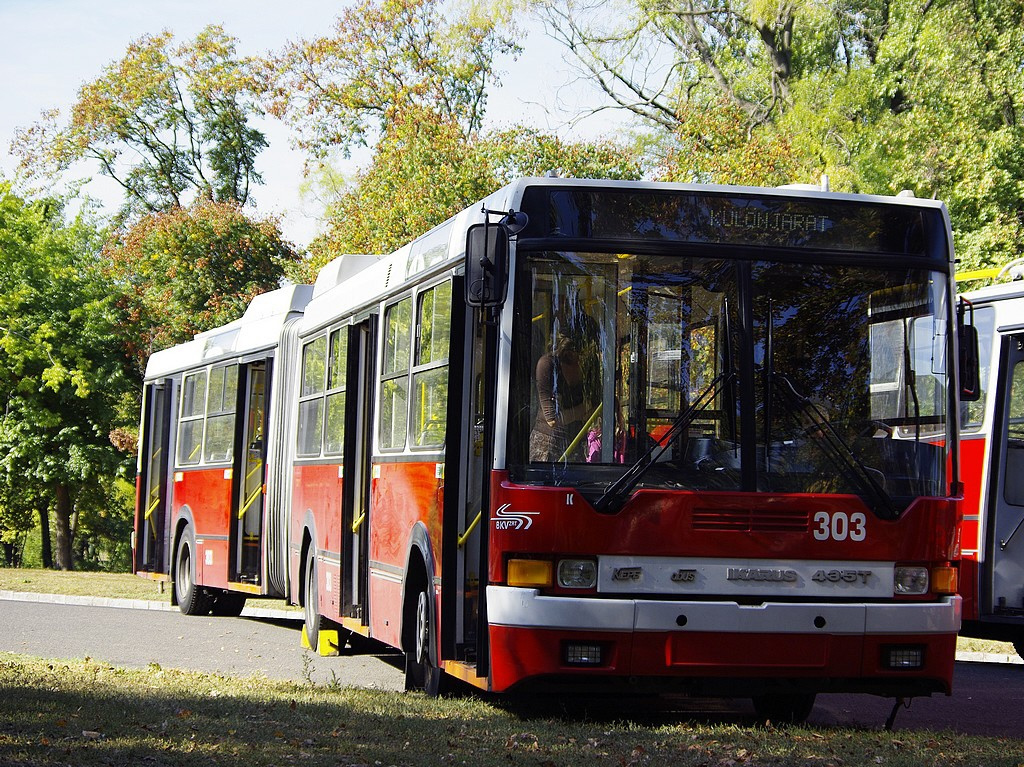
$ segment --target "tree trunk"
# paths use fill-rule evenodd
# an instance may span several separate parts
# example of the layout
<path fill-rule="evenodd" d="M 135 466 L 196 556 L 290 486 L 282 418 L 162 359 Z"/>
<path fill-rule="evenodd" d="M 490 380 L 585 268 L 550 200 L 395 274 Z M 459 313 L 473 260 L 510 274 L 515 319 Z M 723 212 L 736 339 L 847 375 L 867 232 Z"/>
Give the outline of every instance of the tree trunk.
<path fill-rule="evenodd" d="M 49 510 L 43 506 L 39 506 L 38 512 L 41 534 L 41 550 L 42 568 L 49 569 L 53 567 L 53 561 L 50 534 L 49 515 Z"/>
<path fill-rule="evenodd" d="M 73 570 L 71 517 L 73 509 L 70 491 L 65 484 L 57 484 L 55 488 L 56 498 L 56 507 L 55 511 L 56 523 L 56 542 L 57 568 L 61 570 Z"/>

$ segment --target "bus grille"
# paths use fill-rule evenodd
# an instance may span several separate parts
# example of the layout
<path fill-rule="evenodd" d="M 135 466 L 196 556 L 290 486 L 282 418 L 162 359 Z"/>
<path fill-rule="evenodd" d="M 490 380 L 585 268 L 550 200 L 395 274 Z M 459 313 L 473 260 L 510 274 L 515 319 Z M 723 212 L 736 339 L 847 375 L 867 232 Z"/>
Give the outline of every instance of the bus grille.
<path fill-rule="evenodd" d="M 793 510 L 705 509 L 694 509 L 692 517 L 693 530 L 708 531 L 758 532 L 807 532 L 809 525 L 807 511 Z"/>

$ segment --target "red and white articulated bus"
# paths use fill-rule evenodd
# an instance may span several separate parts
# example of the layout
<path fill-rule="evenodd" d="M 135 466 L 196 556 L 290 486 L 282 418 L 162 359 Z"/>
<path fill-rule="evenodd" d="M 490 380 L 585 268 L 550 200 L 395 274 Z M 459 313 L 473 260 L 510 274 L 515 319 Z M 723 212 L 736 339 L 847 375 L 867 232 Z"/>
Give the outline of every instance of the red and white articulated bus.
<path fill-rule="evenodd" d="M 958 281 L 1000 276 L 1014 279 L 960 294 L 972 307 L 979 340 L 980 396 L 976 401 L 963 403 L 961 410 L 962 469 L 965 488 L 964 517 L 962 539 L 961 587 L 965 635 L 1012 641 L 1018 653 L 1024 658 L 1024 283 L 1019 261 L 1003 269 L 983 270 L 958 276 Z"/>
<path fill-rule="evenodd" d="M 797 720 L 807 716 L 818 692 L 858 691 L 899 698 L 949 692 L 962 607 L 956 583 L 960 514 L 957 353 L 950 225 L 944 205 L 932 200 L 835 194 L 813 186 L 772 189 L 542 178 L 518 180 L 389 256 L 342 256 L 323 269 L 314 286 L 288 287 L 257 298 L 241 320 L 151 357 L 145 379 L 134 568 L 143 576 L 172 580 L 174 598 L 185 613 L 237 613 L 246 596 L 277 597 L 305 606 L 305 641 L 324 652 L 354 634 L 374 638 L 407 653 L 407 685 L 436 694 L 452 676 L 488 691 L 619 689 L 752 697 L 762 715 Z"/>

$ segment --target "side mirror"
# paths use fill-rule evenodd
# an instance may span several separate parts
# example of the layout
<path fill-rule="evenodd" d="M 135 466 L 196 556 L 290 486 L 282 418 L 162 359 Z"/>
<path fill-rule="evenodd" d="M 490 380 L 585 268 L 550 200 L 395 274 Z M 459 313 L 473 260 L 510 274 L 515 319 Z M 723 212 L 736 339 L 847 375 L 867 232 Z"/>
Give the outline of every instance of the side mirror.
<path fill-rule="evenodd" d="M 959 359 L 959 370 L 960 400 L 969 402 L 978 401 L 981 395 L 980 378 L 980 368 L 979 339 L 977 329 L 973 322 L 973 306 L 961 297 L 957 313 L 957 335 Z M 965 315 L 969 309 L 971 315 L 970 322 L 967 323 Z"/>
<path fill-rule="evenodd" d="M 507 226 L 501 223 L 484 223 L 470 226 L 467 233 L 466 254 L 465 300 L 467 305 L 474 307 L 493 307 L 502 305 L 506 298 L 508 281 L 507 276 L 510 232 Z"/>

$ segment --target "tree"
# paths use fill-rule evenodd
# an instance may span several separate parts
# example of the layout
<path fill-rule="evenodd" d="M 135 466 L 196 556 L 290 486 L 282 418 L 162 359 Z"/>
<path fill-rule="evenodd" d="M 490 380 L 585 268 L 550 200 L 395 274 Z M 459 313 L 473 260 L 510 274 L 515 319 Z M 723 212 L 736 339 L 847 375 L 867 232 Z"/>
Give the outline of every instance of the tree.
<path fill-rule="evenodd" d="M 950 209 L 957 251 L 965 266 L 1002 263 L 1021 254 L 1024 234 L 1024 144 L 1020 119 L 1024 105 L 1024 3 L 995 0 L 935 2 L 896 0 L 767 3 L 763 0 L 689 0 L 683 4 L 654 0 L 542 3 L 549 27 L 607 94 L 610 105 L 631 110 L 652 131 L 666 177 L 746 183 L 771 183 L 828 174 L 834 189 L 884 194 L 910 189 L 919 195 L 944 199 Z M 774 170 L 765 174 L 765 152 Z"/>
<path fill-rule="evenodd" d="M 151 352 L 191 339 L 194 334 L 239 318 L 251 297 L 279 286 L 287 265 L 299 259 L 292 245 L 284 239 L 275 219 L 257 220 L 246 215 L 237 204 L 209 202 L 196 203 L 190 208 L 151 214 L 108 240 L 103 252 L 108 275 L 117 287 L 126 320 L 120 336 L 129 354 L 141 365 Z"/>
<path fill-rule="evenodd" d="M 387 133 L 390 125 L 426 108 L 439 116 L 446 125 L 457 126 L 465 139 L 480 129 L 486 105 L 487 89 L 495 81 L 494 56 L 518 50 L 512 41 L 499 33 L 495 17 L 441 0 L 367 0 L 344 11 L 337 20 L 332 35 L 291 44 L 271 60 L 266 71 L 269 112 L 288 121 L 299 134 L 299 144 L 321 160 L 336 148 L 346 153 L 354 146 L 369 144 Z"/>
<path fill-rule="evenodd" d="M 48 540 L 48 513 L 53 510 L 56 535 L 56 566 L 64 570 L 73 568 L 73 516 L 95 514 L 98 508 L 82 495 L 83 488 L 109 482 L 119 472 L 126 473 L 131 459 L 112 445 L 109 434 L 135 417 L 133 392 L 139 384 L 114 332 L 122 319 L 116 308 L 114 290 L 99 268 L 100 233 L 83 218 L 67 226 L 62 222 L 60 205 L 51 200 L 28 203 L 12 194 L 9 185 L 0 186 L 0 250 L 4 255 L 4 268 L 0 273 L 0 505 L 8 512 L 25 512 L 35 505 Z M 130 510 L 108 508 L 108 513 L 130 516 Z"/>
<path fill-rule="evenodd" d="M 787 105 L 794 68 L 795 45 L 794 34 L 798 6 L 791 2 L 772 3 L 741 0 L 689 0 L 683 3 L 660 0 L 566 2 L 551 0 L 539 4 L 551 34 L 564 45 L 613 103 L 672 133 L 681 126 L 687 106 L 716 104 L 722 99 L 743 115 L 747 125 L 765 124 Z"/>
<path fill-rule="evenodd" d="M 375 150 L 371 165 L 362 171 L 329 211 L 331 223 L 327 233 L 311 244 L 312 259 L 303 263 L 297 279 L 311 280 L 322 265 L 341 253 L 388 253 L 439 224 L 515 177 L 557 171 L 562 175 L 582 177 L 639 178 L 642 171 L 632 152 L 608 142 L 568 142 L 529 128 L 512 128 L 468 140 L 452 121 L 422 108 L 396 117 Z"/>
<path fill-rule="evenodd" d="M 255 168 L 256 156 L 268 145 L 263 134 L 248 124 L 249 117 L 261 115 L 252 61 L 236 56 L 236 41 L 218 26 L 208 26 L 191 42 L 175 47 L 170 31 L 133 41 L 122 59 L 107 66 L 101 77 L 83 86 L 65 124 L 57 110 L 46 112 L 40 122 L 19 133 L 11 149 L 20 157 L 20 171 L 31 177 L 62 174 L 79 161 L 86 161 L 121 185 L 125 193 L 125 214 L 152 213 L 180 207 L 196 199 L 245 203 L 261 179 Z"/>

